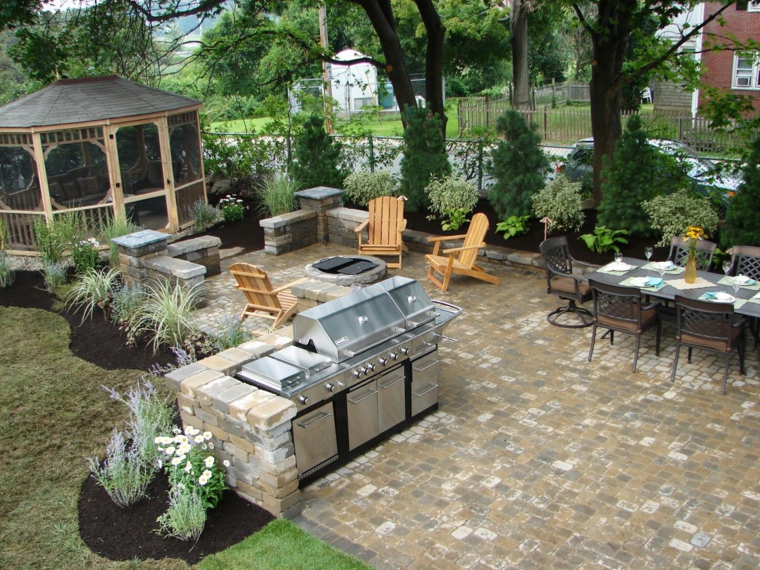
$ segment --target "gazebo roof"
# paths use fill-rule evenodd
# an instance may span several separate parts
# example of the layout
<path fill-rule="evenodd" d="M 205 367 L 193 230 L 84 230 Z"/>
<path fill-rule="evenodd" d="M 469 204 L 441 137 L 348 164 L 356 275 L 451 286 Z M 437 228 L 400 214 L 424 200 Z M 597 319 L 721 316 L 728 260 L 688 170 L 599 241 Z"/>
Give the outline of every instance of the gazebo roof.
<path fill-rule="evenodd" d="M 0 108 L 0 128 L 20 128 L 43 127 L 74 123 L 96 122 L 111 119 L 145 115 L 153 113 L 171 111 L 195 106 L 201 104 L 197 100 L 143 85 L 115 76 L 101 76 L 88 78 L 60 80 L 36 92 Z"/>

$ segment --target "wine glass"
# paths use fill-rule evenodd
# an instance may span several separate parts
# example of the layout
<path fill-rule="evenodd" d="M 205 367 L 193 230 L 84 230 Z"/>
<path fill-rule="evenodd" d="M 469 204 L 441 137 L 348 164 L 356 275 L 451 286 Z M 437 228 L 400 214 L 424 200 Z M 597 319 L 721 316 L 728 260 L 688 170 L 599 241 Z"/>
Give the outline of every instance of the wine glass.
<path fill-rule="evenodd" d="M 732 264 L 730 260 L 725 260 L 722 262 L 722 266 L 725 276 L 728 276 L 728 274 L 731 268 Z"/>
<path fill-rule="evenodd" d="M 622 262 L 623 256 L 622 252 L 618 251 L 616 251 L 614 255 L 615 262 L 618 264 L 619 264 Z"/>
<path fill-rule="evenodd" d="M 646 247 L 644 253 L 645 251 L 645 256 L 648 262 L 651 258 L 653 254 L 653 248 L 651 247 Z"/>
<path fill-rule="evenodd" d="M 735 277 L 731 279 L 731 283 L 734 293 L 734 298 L 737 298 L 738 292 L 740 288 L 741 282 Z"/>

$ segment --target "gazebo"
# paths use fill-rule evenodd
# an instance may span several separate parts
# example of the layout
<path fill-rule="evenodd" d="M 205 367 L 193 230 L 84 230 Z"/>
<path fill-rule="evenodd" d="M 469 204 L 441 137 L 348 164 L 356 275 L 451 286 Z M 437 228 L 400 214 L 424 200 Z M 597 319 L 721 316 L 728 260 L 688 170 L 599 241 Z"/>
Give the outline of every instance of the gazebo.
<path fill-rule="evenodd" d="M 172 232 L 192 223 L 192 204 L 206 198 L 198 113 L 201 103 L 196 100 L 143 85 L 115 76 L 60 80 L 39 91 L 0 108 L 0 220 L 8 229 L 10 250 L 21 252 L 35 250 L 34 221 L 44 217 L 49 222 L 64 212 L 80 211 L 93 228 L 101 227 L 114 216 L 128 218 L 142 228 Z"/>

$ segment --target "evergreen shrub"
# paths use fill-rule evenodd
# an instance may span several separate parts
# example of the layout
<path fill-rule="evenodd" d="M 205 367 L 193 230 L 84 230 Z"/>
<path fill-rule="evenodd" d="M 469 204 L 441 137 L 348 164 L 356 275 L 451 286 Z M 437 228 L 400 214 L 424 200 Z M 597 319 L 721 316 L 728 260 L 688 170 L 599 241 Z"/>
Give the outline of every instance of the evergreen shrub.
<path fill-rule="evenodd" d="M 509 111 L 497 120 L 496 130 L 504 137 L 493 151 L 490 169 L 496 180 L 489 193 L 489 200 L 500 219 L 505 219 L 512 215 L 522 216 L 532 214 L 532 198 L 545 184 L 544 178 L 549 168 L 549 161 L 539 146 L 540 136 L 537 132 L 535 124 L 528 124 L 519 112 Z"/>
<path fill-rule="evenodd" d="M 404 151 L 401 163 L 401 169 L 402 175 L 400 193 L 408 198 L 404 208 L 411 212 L 425 211 L 430 205 L 428 196 L 425 190 L 433 176 L 443 178 L 451 173 L 451 166 L 446 153 L 445 142 L 442 133 L 442 125 L 440 116 L 436 115 L 428 116 L 428 110 L 408 107 L 404 113 L 407 126 L 403 133 L 404 143 Z"/>
<path fill-rule="evenodd" d="M 606 161 L 602 174 L 602 183 L 603 197 L 600 205 L 598 218 L 599 224 L 607 227 L 628 229 L 630 235 L 646 237 L 652 235 L 653 231 L 643 207 L 644 202 L 677 190 L 691 188 L 691 183 L 684 169 L 675 157 L 664 153 L 647 143 L 647 135 L 639 116 L 633 115 L 626 124 L 626 130 L 617 144 L 612 160 Z"/>
<path fill-rule="evenodd" d="M 743 180 L 734 196 L 729 203 L 726 213 L 727 226 L 721 229 L 721 244 L 724 250 L 736 245 L 760 246 L 760 184 L 760 135 L 750 145 L 746 165 L 742 168 Z"/>
<path fill-rule="evenodd" d="M 294 154 L 295 160 L 292 166 L 293 179 L 299 181 L 301 189 L 322 186 L 337 188 L 342 188 L 346 172 L 340 168 L 341 158 L 341 144 L 328 135 L 324 127 L 324 118 L 313 114 L 305 123 L 302 131 L 297 134 L 294 141 Z"/>

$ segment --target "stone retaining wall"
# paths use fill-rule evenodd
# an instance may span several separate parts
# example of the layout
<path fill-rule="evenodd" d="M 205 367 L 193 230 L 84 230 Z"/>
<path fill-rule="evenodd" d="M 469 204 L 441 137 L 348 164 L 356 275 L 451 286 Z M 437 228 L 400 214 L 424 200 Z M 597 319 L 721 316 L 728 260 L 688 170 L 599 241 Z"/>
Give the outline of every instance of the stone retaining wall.
<path fill-rule="evenodd" d="M 220 250 L 221 242 L 220 238 L 212 236 L 200 236 L 195 238 L 167 245 L 167 254 L 171 257 L 198 264 L 206 267 L 206 277 L 210 277 L 221 273 L 219 248 Z"/>
<path fill-rule="evenodd" d="M 296 414 L 296 406 L 290 401 L 237 380 L 234 376 L 243 365 L 292 344 L 292 328 L 288 327 L 273 334 L 241 345 L 171 372 L 165 375 L 165 384 L 176 394 L 182 423 L 213 434 L 214 452 L 217 461 L 230 461 L 226 476 L 227 483 L 238 495 L 264 508 L 277 517 L 292 518 L 301 512 L 301 504 L 291 423 Z"/>
<path fill-rule="evenodd" d="M 359 249 L 358 248 L 358 236 L 354 230 L 369 217 L 369 213 L 365 211 L 348 208 L 340 206 L 328 211 L 327 213 L 329 236 L 330 243 L 334 243 Z M 363 233 L 365 244 L 368 240 L 366 229 Z"/>
<path fill-rule="evenodd" d="M 260 225 L 264 230 L 265 253 L 273 255 L 279 255 L 317 243 L 317 213 L 312 210 L 298 210 L 298 211 L 266 219 L 260 221 Z"/>

